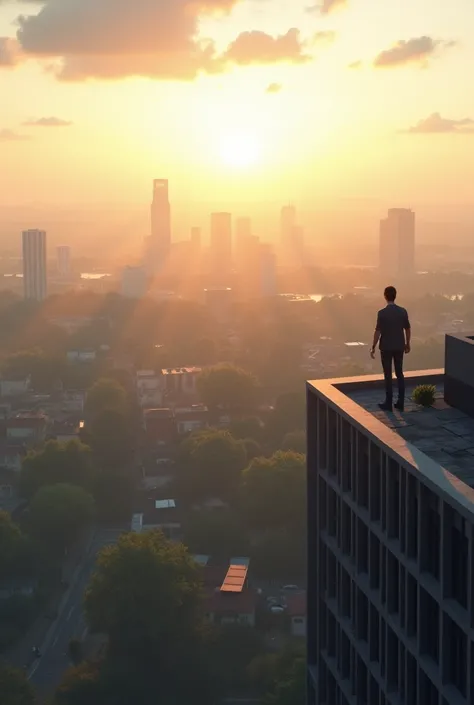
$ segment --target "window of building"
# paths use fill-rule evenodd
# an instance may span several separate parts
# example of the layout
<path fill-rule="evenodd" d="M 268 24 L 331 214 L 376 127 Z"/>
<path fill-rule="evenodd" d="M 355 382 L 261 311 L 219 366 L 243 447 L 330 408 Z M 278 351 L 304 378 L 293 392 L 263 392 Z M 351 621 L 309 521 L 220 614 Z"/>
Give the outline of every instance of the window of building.
<path fill-rule="evenodd" d="M 406 699 L 407 705 L 417 705 L 417 664 L 415 658 L 407 651 L 406 660 Z"/>
<path fill-rule="evenodd" d="M 371 674 L 369 685 L 369 703 L 379 703 L 379 694 L 380 692 L 378 684 L 374 677 Z"/>
<path fill-rule="evenodd" d="M 422 544 L 421 569 L 432 575 L 435 579 L 439 580 L 440 574 L 440 550 L 441 530 L 438 498 L 429 490 L 423 486 L 422 491 L 423 514 L 424 518 L 422 529 Z"/>
<path fill-rule="evenodd" d="M 379 633 L 380 629 L 380 625 L 379 614 L 376 608 L 371 604 L 369 617 L 370 625 L 369 657 L 371 661 L 379 662 L 379 649 L 380 637 Z"/>
<path fill-rule="evenodd" d="M 372 443 L 371 450 L 370 485 L 370 519 L 375 522 L 380 522 L 381 512 L 381 465 L 380 460 L 381 452 L 379 448 Z"/>
<path fill-rule="evenodd" d="M 327 488 L 327 484 L 323 477 L 319 476 L 318 481 L 318 501 L 319 527 L 321 531 L 327 530 L 328 520 L 328 507 Z"/>
<path fill-rule="evenodd" d="M 357 503 L 362 507 L 368 509 L 369 503 L 369 485 L 368 481 L 369 471 L 369 442 L 367 438 L 361 434 L 358 434 L 358 454 L 357 477 Z"/>
<path fill-rule="evenodd" d="M 368 600 L 364 593 L 360 590 L 357 590 L 357 638 L 368 643 L 369 619 L 369 607 Z"/>
<path fill-rule="evenodd" d="M 387 550 L 387 569 L 388 573 L 387 578 L 387 606 L 389 614 L 395 614 L 399 612 L 399 562 L 391 552 Z"/>
<path fill-rule="evenodd" d="M 466 697 L 467 683 L 467 638 L 465 633 L 459 628 L 460 627 L 445 614 L 443 616 L 444 622 L 443 639 L 443 643 L 450 646 L 444 650 L 445 656 L 445 670 L 444 677 L 446 681 L 452 683 L 464 697 Z"/>
<path fill-rule="evenodd" d="M 370 545 L 369 549 L 370 555 L 370 568 L 369 572 L 370 580 L 370 588 L 378 590 L 380 586 L 380 543 L 377 537 L 372 533 L 370 533 Z"/>
<path fill-rule="evenodd" d="M 345 569 L 341 568 L 340 575 L 339 607 L 340 612 L 342 616 L 349 618 L 351 617 L 351 579 L 349 575 Z"/>
<path fill-rule="evenodd" d="M 367 703 L 368 687 L 368 676 L 367 667 L 359 655 L 357 658 L 357 684 L 356 695 L 358 703 Z"/>
<path fill-rule="evenodd" d="M 420 696 L 419 705 L 433 705 L 438 703 L 438 690 L 432 682 L 424 672 L 420 669 L 419 675 L 420 689 Z"/>
<path fill-rule="evenodd" d="M 387 662 L 387 686 L 389 690 L 398 690 L 398 681 L 399 645 L 398 639 L 392 629 L 388 626 L 387 631 L 387 650 L 386 654 Z"/>
<path fill-rule="evenodd" d="M 420 653 L 427 655 L 433 659 L 438 665 L 439 661 L 439 607 L 437 603 L 424 589 L 420 587 Z"/>
<path fill-rule="evenodd" d="M 341 469 L 341 483 L 343 492 L 352 493 L 352 435 L 353 431 L 352 427 L 348 422 L 343 420 L 342 423 L 342 446 Z"/>
<path fill-rule="evenodd" d="M 387 549 L 383 544 L 381 547 L 381 583 L 380 596 L 381 602 L 384 606 L 386 604 L 387 596 L 387 573 L 386 569 L 387 563 Z"/>
<path fill-rule="evenodd" d="M 417 559 L 418 555 L 418 490 L 419 484 L 415 478 L 408 472 L 407 505 L 407 538 L 407 556 L 413 559 Z"/>
<path fill-rule="evenodd" d="M 329 550 L 327 553 L 327 597 L 332 598 L 336 597 L 337 591 L 337 562 L 335 557 L 333 553 Z"/>
<path fill-rule="evenodd" d="M 336 654 L 336 635 L 337 625 L 334 616 L 329 610 L 327 613 L 327 651 L 329 656 L 334 658 Z"/>
<path fill-rule="evenodd" d="M 341 540 L 340 547 L 342 552 L 346 555 L 351 555 L 351 548 L 352 528 L 351 515 L 352 513 L 349 506 L 344 502 L 342 502 L 341 511 Z"/>
<path fill-rule="evenodd" d="M 337 533 L 337 496 L 335 492 L 331 487 L 327 487 L 327 531 L 330 537 L 336 537 Z"/>
<path fill-rule="evenodd" d="M 407 474 L 404 468 L 400 466 L 400 550 L 404 555 L 406 551 L 406 488 Z"/>
<path fill-rule="evenodd" d="M 403 630 L 405 628 L 406 618 L 406 571 L 404 567 L 400 563 L 399 570 L 399 605 L 400 625 Z"/>
<path fill-rule="evenodd" d="M 418 584 L 411 574 L 407 572 L 407 581 L 406 585 L 407 593 L 407 624 L 406 629 L 408 637 L 414 637 L 417 633 L 418 602 Z"/>
<path fill-rule="evenodd" d="M 450 549 L 451 574 L 449 583 L 450 585 L 450 596 L 459 602 L 467 610 L 468 563 L 468 540 L 466 536 L 466 522 L 462 517 L 453 512 L 453 521 L 451 525 Z"/>
<path fill-rule="evenodd" d="M 386 670 L 386 623 L 384 619 L 380 616 L 380 634 L 379 638 L 380 648 L 380 670 L 382 678 L 386 677 L 385 676 Z"/>
<path fill-rule="evenodd" d="M 359 573 L 368 573 L 368 529 L 365 523 L 361 519 L 357 519 L 357 541 L 358 545 L 357 562 L 357 569 Z"/>
<path fill-rule="evenodd" d="M 351 644 L 346 634 L 342 630 L 341 635 L 341 645 L 340 654 L 341 652 L 340 670 L 342 678 L 349 679 L 350 675 L 351 660 L 350 657 Z"/>
<path fill-rule="evenodd" d="M 320 400 L 318 400 L 317 414 L 318 436 L 317 446 L 318 452 L 318 464 L 321 469 L 327 469 L 327 414 L 328 408 L 326 404 Z"/>
<path fill-rule="evenodd" d="M 382 454 L 381 479 L 381 517 L 382 529 L 385 533 L 387 526 L 387 475 L 386 468 L 387 460 L 386 456 Z"/>
<path fill-rule="evenodd" d="M 388 495 L 387 499 L 388 505 L 388 534 L 390 538 L 399 539 L 400 523 L 399 510 L 400 512 L 400 492 L 399 473 L 400 469 L 398 464 L 390 458 L 389 462 L 387 482 L 388 486 Z"/>

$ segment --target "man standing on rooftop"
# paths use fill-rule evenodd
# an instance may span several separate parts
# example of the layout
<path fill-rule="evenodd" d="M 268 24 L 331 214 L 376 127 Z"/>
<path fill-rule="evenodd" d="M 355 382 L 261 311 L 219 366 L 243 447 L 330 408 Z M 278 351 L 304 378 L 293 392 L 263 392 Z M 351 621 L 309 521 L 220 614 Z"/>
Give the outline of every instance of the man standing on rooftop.
<path fill-rule="evenodd" d="M 398 385 L 398 400 L 394 405 L 397 410 L 404 411 L 405 385 L 403 370 L 403 361 L 404 353 L 410 353 L 411 329 L 408 314 L 406 309 L 397 305 L 395 301 L 397 294 L 395 287 L 389 286 L 385 288 L 384 295 L 387 305 L 378 312 L 376 327 L 374 333 L 373 342 L 370 354 L 374 360 L 376 347 L 379 342 L 381 358 L 385 381 L 385 401 L 378 405 L 383 411 L 393 411 L 392 362 L 395 369 Z"/>

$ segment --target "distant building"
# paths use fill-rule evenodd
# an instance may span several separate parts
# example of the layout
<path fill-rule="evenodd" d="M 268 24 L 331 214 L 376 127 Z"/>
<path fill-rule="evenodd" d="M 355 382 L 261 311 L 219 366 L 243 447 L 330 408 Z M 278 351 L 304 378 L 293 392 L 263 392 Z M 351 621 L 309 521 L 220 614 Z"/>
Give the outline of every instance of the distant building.
<path fill-rule="evenodd" d="M 187 407 L 179 407 L 175 409 L 175 416 L 178 435 L 183 435 L 203 429 L 209 424 L 209 412 L 207 407 L 201 404 L 197 404 Z"/>
<path fill-rule="evenodd" d="M 204 290 L 204 303 L 219 322 L 224 322 L 229 318 L 234 298 L 234 294 L 232 288 L 226 287 L 228 288 L 208 288 Z"/>
<path fill-rule="evenodd" d="M 276 257 L 272 245 L 265 243 L 260 244 L 259 256 L 259 266 L 260 292 L 261 296 L 266 297 L 276 296 L 277 290 Z"/>
<path fill-rule="evenodd" d="M 41 230 L 32 229 L 23 232 L 22 237 L 23 265 L 24 295 L 26 299 L 41 301 L 45 299 L 47 295 L 47 265 L 46 242 L 46 232 Z"/>
<path fill-rule="evenodd" d="M 415 214 L 412 210 L 399 208 L 388 209 L 388 217 L 380 221 L 379 246 L 379 265 L 381 273 L 388 276 L 411 276 L 415 270 Z"/>
<path fill-rule="evenodd" d="M 5 379 L 0 380 L 0 397 L 16 397 L 25 395 L 28 391 L 30 387 L 31 381 L 30 376 L 24 378 L 11 380 Z"/>
<path fill-rule="evenodd" d="M 192 248 L 194 255 L 200 254 L 202 242 L 202 233 L 200 227 L 191 227 L 190 239 Z"/>
<path fill-rule="evenodd" d="M 21 412 L 6 421 L 6 436 L 9 442 L 14 443 L 29 443 L 33 444 L 41 442 L 45 440 L 48 426 L 48 417 L 41 413 L 27 412 Z"/>
<path fill-rule="evenodd" d="M 127 266 L 122 270 L 121 285 L 121 293 L 125 298 L 138 299 L 143 298 L 147 292 L 147 273 L 144 267 L 138 266 Z"/>
<path fill-rule="evenodd" d="M 162 179 L 155 179 L 153 183 L 153 198 L 151 206 L 151 236 L 149 240 L 149 254 L 151 267 L 154 273 L 159 273 L 163 268 L 169 257 L 171 246 L 171 217 L 169 197 L 169 187 L 168 180 Z"/>
<path fill-rule="evenodd" d="M 154 370 L 139 370 L 136 374 L 136 385 L 138 402 L 141 408 L 156 408 L 161 406 L 163 402 L 163 387 L 164 387 L 162 375 L 157 375 Z"/>
<path fill-rule="evenodd" d="M 287 607 L 287 613 L 290 620 L 290 632 L 293 637 L 302 638 L 306 636 L 306 592 L 300 592 L 298 593 L 288 595 L 286 599 Z"/>
<path fill-rule="evenodd" d="M 288 246 L 290 240 L 294 229 L 296 226 L 296 208 L 292 205 L 288 205 L 281 208 L 280 221 L 280 241 L 282 246 L 284 247 Z"/>
<path fill-rule="evenodd" d="M 142 510 L 133 514 L 131 525 L 131 532 L 140 533 L 147 530 L 158 529 L 163 532 L 167 539 L 174 541 L 179 541 L 182 536 L 182 517 L 176 502 L 174 499 L 157 499 L 149 498 L 145 503 Z"/>
<path fill-rule="evenodd" d="M 172 409 L 168 408 L 150 408 L 143 411 L 143 418 L 146 443 L 149 448 L 160 446 L 165 446 L 175 441 L 177 436 L 176 421 Z"/>
<path fill-rule="evenodd" d="M 97 354 L 95 350 L 69 350 L 66 355 L 68 362 L 79 363 L 91 363 L 95 361 L 97 357 Z"/>
<path fill-rule="evenodd" d="M 205 613 L 208 620 L 216 624 L 237 624 L 255 627 L 255 617 L 257 601 L 257 593 L 248 586 L 248 580 L 249 558 L 231 558 L 226 570 L 222 571 L 221 567 L 212 565 L 207 556 L 196 556 L 195 560 L 202 567 L 205 597 L 204 602 Z"/>
<path fill-rule="evenodd" d="M 232 270 L 232 217 L 230 213 L 211 213 L 211 230 L 210 245 L 211 267 L 211 275 L 215 281 L 227 283 Z"/>
<path fill-rule="evenodd" d="M 175 398 L 188 397 L 192 397 L 197 395 L 197 380 L 203 370 L 199 367 L 188 367 L 186 368 L 166 368 L 161 371 L 164 378 L 164 389 L 165 395 Z"/>
<path fill-rule="evenodd" d="M 57 247 L 57 266 L 58 272 L 60 276 L 65 278 L 70 276 L 71 270 L 71 248 L 66 245 L 62 245 Z"/>

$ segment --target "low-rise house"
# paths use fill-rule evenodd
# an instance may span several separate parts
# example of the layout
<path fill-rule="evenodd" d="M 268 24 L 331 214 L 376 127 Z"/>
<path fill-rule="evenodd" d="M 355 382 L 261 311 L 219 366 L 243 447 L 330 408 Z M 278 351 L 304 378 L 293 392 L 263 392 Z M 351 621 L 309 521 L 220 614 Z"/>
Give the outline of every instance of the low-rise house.
<path fill-rule="evenodd" d="M 86 395 L 85 391 L 69 390 L 64 390 L 62 397 L 61 406 L 61 410 L 65 413 L 75 413 L 81 415 L 83 414 L 84 410 Z"/>
<path fill-rule="evenodd" d="M 0 380 L 0 396 L 3 398 L 23 396 L 27 394 L 30 388 L 31 382 L 30 376 L 16 379 L 4 379 Z"/>
<path fill-rule="evenodd" d="M 50 436 L 62 444 L 72 440 L 79 440 L 81 431 L 83 426 L 83 422 L 61 421 L 54 421 L 50 430 Z"/>
<path fill-rule="evenodd" d="M 141 408 L 146 409 L 161 407 L 163 403 L 163 380 L 161 375 L 157 375 L 153 370 L 141 370 L 136 373 L 136 384 L 138 403 Z"/>
<path fill-rule="evenodd" d="M 209 410 L 205 405 L 199 404 L 186 407 L 179 407 L 174 410 L 178 435 L 184 435 L 203 429 L 209 425 Z"/>
<path fill-rule="evenodd" d="M 207 619 L 216 624 L 237 624 L 255 627 L 255 617 L 258 598 L 256 591 L 248 587 L 248 580 L 249 558 L 231 558 L 228 567 L 214 566 L 207 556 L 195 556 L 195 560 L 202 567 L 204 588 L 205 592 L 204 607 Z"/>
<path fill-rule="evenodd" d="M 68 361 L 74 363 L 90 363 L 95 362 L 97 357 L 97 353 L 94 349 L 81 350 L 72 350 L 68 351 L 66 356 Z"/>
<path fill-rule="evenodd" d="M 178 541 L 182 539 L 182 524 L 181 513 L 174 499 L 157 499 L 149 498 L 144 504 L 143 510 L 134 513 L 132 517 L 131 530 L 137 533 L 141 533 L 148 530 L 157 529 L 161 530 L 169 540 Z"/>
<path fill-rule="evenodd" d="M 17 414 L 6 421 L 6 436 L 9 441 L 16 443 L 36 444 L 44 441 L 46 437 L 48 428 L 48 418 L 45 414 L 30 412 L 18 412 Z"/>
<path fill-rule="evenodd" d="M 168 368 L 162 369 L 162 373 L 164 380 L 164 388 L 166 397 L 174 399 L 188 399 L 198 396 L 197 382 L 202 372 L 202 368 L 198 367 L 181 367 L 179 368 Z"/>

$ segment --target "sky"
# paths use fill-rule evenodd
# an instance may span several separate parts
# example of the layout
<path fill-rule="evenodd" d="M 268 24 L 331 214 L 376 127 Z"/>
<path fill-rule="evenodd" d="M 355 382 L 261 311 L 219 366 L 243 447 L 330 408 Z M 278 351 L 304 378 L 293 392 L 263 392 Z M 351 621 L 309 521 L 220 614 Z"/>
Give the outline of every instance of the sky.
<path fill-rule="evenodd" d="M 448 204 L 474 205 L 474 93 L 471 88 L 474 63 L 474 3 L 470 0 L 304 0 L 50 0 L 40 2 L 0 0 L 0 206 L 31 204 L 144 203 L 150 199 L 152 178 L 169 178 L 171 199 L 181 202 L 293 201 L 307 208 L 344 199 L 377 200 L 387 205 Z"/>

